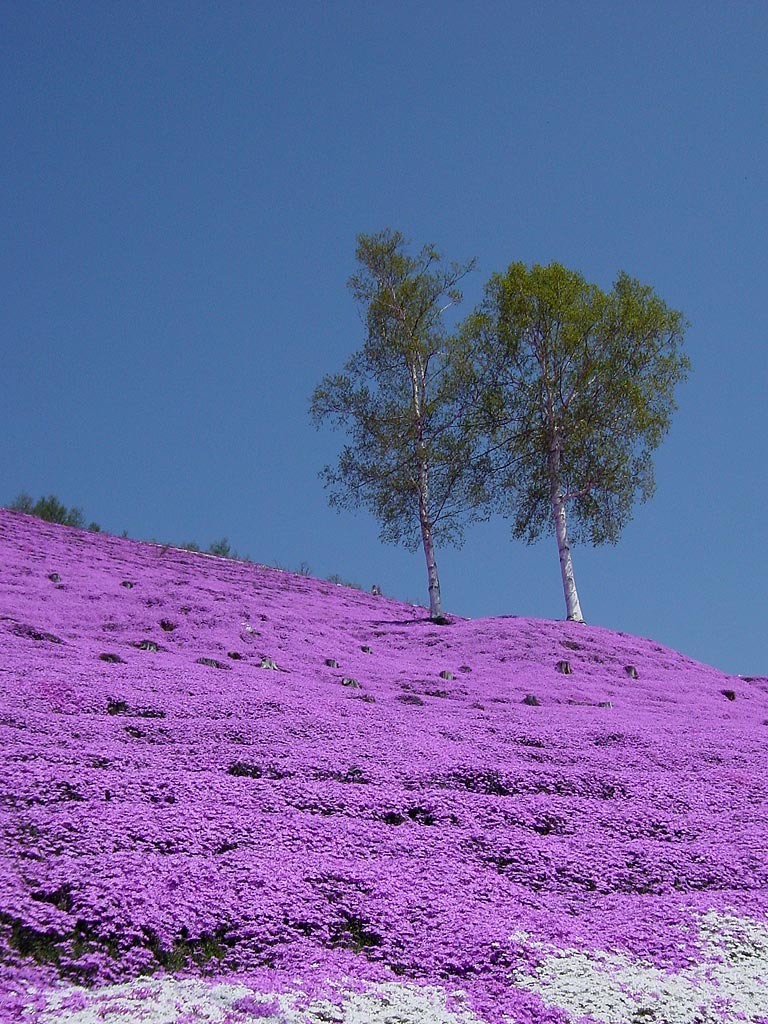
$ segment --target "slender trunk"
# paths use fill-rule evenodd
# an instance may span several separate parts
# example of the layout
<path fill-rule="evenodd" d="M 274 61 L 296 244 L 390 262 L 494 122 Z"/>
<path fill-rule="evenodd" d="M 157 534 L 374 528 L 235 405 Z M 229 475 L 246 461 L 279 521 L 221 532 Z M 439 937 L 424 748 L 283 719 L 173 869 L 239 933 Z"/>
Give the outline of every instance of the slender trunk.
<path fill-rule="evenodd" d="M 567 615 L 568 621 L 584 622 L 575 582 L 573 566 L 567 530 L 566 501 L 563 495 L 560 476 L 561 458 L 561 440 L 555 419 L 551 397 L 548 393 L 548 405 L 550 413 L 550 422 L 552 431 L 549 458 L 550 495 L 554 518 L 555 529 Z"/>
<path fill-rule="evenodd" d="M 429 512 L 429 484 L 427 459 L 424 447 L 424 412 L 426 385 L 426 366 L 422 358 L 417 355 L 411 361 L 409 365 L 411 376 L 413 409 L 417 433 L 418 455 L 418 489 L 419 515 L 423 547 L 427 566 L 429 599 L 430 603 L 430 618 L 434 620 L 443 617 L 438 571 L 434 550 L 433 525 Z"/>
<path fill-rule="evenodd" d="M 430 618 L 434 620 L 443 616 L 441 603 L 440 586 L 437 565 L 435 557 L 432 524 L 428 509 L 428 480 L 426 463 L 422 462 L 419 467 L 419 512 L 422 540 L 427 569 L 430 610 Z"/>
<path fill-rule="evenodd" d="M 555 524 L 555 528 L 568 621 L 584 622 L 583 616 L 576 587 L 570 547 L 568 539 L 566 513 L 566 505 L 559 488 L 553 488 L 552 502 Z"/>

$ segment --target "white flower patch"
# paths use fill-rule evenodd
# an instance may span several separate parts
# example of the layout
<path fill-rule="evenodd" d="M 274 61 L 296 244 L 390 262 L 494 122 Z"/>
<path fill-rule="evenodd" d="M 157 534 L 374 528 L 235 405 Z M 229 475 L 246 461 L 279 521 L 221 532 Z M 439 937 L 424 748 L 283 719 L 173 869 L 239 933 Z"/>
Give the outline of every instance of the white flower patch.
<path fill-rule="evenodd" d="M 201 1023 L 212 1024 L 223 1021 L 237 999 L 255 995 L 251 989 L 243 985 L 209 984 L 193 979 L 177 979 L 169 976 L 162 978 L 141 978 L 129 983 L 86 989 L 73 986 L 56 990 L 48 994 L 46 1006 L 39 1018 L 40 1024 L 171 1024 L 185 1015 L 199 1018 Z M 267 1017 L 262 1024 L 269 1024 Z M 270 998 L 264 996 L 265 1004 Z"/>
<path fill-rule="evenodd" d="M 447 993 L 438 987 L 425 987 L 392 982 L 369 986 L 364 993 L 345 992 L 344 1002 L 341 1007 L 330 1004 L 313 1003 L 304 1013 L 307 1024 L 362 1024 L 484 1024 L 467 1009 L 449 1010 L 446 1005 Z"/>
<path fill-rule="evenodd" d="M 198 1021 L 202 1024 L 217 1024 L 225 1020 L 247 1024 L 485 1024 L 467 1009 L 449 1010 L 446 1005 L 447 994 L 439 988 L 402 984 L 394 982 L 368 986 L 363 993 L 344 991 L 341 1004 L 315 999 L 307 1005 L 300 992 L 282 994 L 260 993 L 240 984 L 211 984 L 196 980 L 166 977 L 161 979 L 140 979 L 131 983 L 88 989 L 71 986 L 48 994 L 46 1007 L 38 1018 L 39 1024 L 173 1024 L 177 1021 Z"/>
<path fill-rule="evenodd" d="M 691 1024 L 703 1020 L 716 1024 L 754 1024 L 768 1015 L 768 924 L 711 911 L 702 918 L 699 930 L 706 954 L 701 963 L 674 974 L 660 970 L 647 963 L 600 951 L 587 953 L 577 950 L 560 950 L 526 937 L 532 947 L 550 953 L 534 976 L 515 977 L 514 984 L 538 993 L 547 1004 L 564 1010 L 575 1019 L 588 1014 L 607 1024 Z"/>
<path fill-rule="evenodd" d="M 515 939 L 545 953 L 543 964 L 530 976 L 515 975 L 509 984 L 538 993 L 546 1004 L 564 1010 L 575 1021 L 588 1014 L 605 1024 L 741 1024 L 756 1024 L 768 1016 L 768 923 L 712 912 L 700 918 L 700 936 L 703 949 L 702 961 L 673 975 L 646 962 L 603 951 L 562 950 L 539 941 L 527 933 L 516 933 Z M 467 1008 L 448 1009 L 448 994 L 440 988 L 393 982 L 367 985 L 360 993 L 338 986 L 340 1001 L 315 999 L 308 1004 L 299 987 L 291 993 L 262 993 L 239 983 L 214 983 L 168 976 L 91 989 L 69 986 L 47 992 L 45 1009 L 35 1018 L 38 1024 L 184 1024 L 318 1024 L 485 1024 Z"/>

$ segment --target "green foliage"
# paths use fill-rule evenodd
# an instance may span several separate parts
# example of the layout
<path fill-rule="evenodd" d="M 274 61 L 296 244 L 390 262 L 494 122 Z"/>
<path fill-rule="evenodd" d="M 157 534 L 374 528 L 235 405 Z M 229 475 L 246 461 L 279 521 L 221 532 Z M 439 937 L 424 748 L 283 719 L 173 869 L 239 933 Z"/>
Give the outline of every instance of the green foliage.
<path fill-rule="evenodd" d="M 225 558 L 230 558 L 237 557 L 233 553 L 227 538 L 224 537 L 219 540 L 211 543 L 208 549 L 209 553 Z"/>
<path fill-rule="evenodd" d="M 82 509 L 75 507 L 68 508 L 53 495 L 42 497 L 35 502 L 28 493 L 22 492 L 7 506 L 12 510 L 23 512 L 49 522 L 80 528 L 85 528 L 85 518 Z M 91 523 L 87 528 L 97 533 L 99 529 L 97 524 Z"/>
<path fill-rule="evenodd" d="M 25 492 L 21 492 L 8 506 L 9 509 L 31 515 L 33 514 L 34 502 L 31 496 Z"/>
<path fill-rule="evenodd" d="M 224 537 L 219 540 L 211 543 L 208 548 L 208 553 L 235 561 L 250 562 L 251 558 L 247 555 L 241 555 L 229 545 L 228 538 Z M 196 547 L 187 547 L 188 550 L 200 550 Z"/>
<path fill-rule="evenodd" d="M 474 267 L 474 261 L 444 266 L 440 255 L 430 244 L 412 257 L 401 233 L 388 230 L 357 237 L 358 272 L 348 282 L 361 311 L 367 334 L 362 348 L 351 356 L 341 373 L 325 376 L 312 395 L 310 413 L 317 427 L 326 422 L 346 430 L 349 437 L 335 467 L 327 466 L 321 474 L 334 507 L 367 507 L 379 520 L 381 539 L 415 550 L 423 541 L 425 527 L 437 541 L 461 543 L 464 522 L 479 515 L 482 473 L 475 458 L 477 438 L 471 431 L 462 391 L 463 379 L 458 340 L 448 334 L 443 321 L 445 311 L 462 299 L 456 284 Z"/>
<path fill-rule="evenodd" d="M 621 272 L 609 293 L 557 263 L 544 266 L 513 263 L 504 274 L 494 274 L 486 287 L 484 303 L 467 320 L 462 331 L 475 364 L 477 401 L 496 450 L 494 471 L 497 497 L 513 520 L 513 535 L 530 543 L 554 529 L 553 503 L 568 504 L 571 535 L 595 544 L 616 542 L 637 498 L 644 502 L 655 491 L 651 456 L 669 429 L 676 385 L 688 375 L 689 362 L 681 349 L 686 323 L 681 313 L 666 306 L 653 290 Z"/>

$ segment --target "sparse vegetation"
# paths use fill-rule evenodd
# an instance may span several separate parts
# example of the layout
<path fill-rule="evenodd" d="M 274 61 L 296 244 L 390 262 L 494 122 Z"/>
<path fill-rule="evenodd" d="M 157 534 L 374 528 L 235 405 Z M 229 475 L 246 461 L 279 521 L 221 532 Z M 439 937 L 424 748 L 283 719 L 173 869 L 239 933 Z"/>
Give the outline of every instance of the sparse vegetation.
<path fill-rule="evenodd" d="M 35 501 L 27 492 L 21 492 L 6 508 L 33 516 L 46 521 L 88 530 L 92 532 L 102 532 L 100 527 L 95 521 L 87 525 L 83 510 L 76 506 L 68 507 L 54 495 L 43 497 Z M 206 553 L 234 561 L 253 562 L 249 555 L 241 555 L 230 543 L 226 535 L 210 543 L 205 549 L 193 539 L 178 543 L 164 543 L 165 548 L 174 547 L 194 553 Z M 367 589 L 360 583 L 346 579 L 340 574 L 335 573 L 326 577 L 327 582 L 361 591 Z M 283 571 L 292 571 L 297 575 L 309 578 L 313 576 L 312 566 L 303 559 L 295 570 L 289 570 L 278 562 L 273 562 L 272 566 Z M 124 529 L 120 535 L 122 539 L 129 539 L 129 533 Z M 161 543 L 155 537 L 149 543 Z"/>
<path fill-rule="evenodd" d="M 11 510 L 34 516 L 45 521 L 83 529 L 87 528 L 90 532 L 100 532 L 100 526 L 94 522 L 87 524 L 83 510 L 77 506 L 67 507 L 53 494 L 41 497 L 36 502 L 27 492 L 20 492 L 7 507 Z"/>
<path fill-rule="evenodd" d="M 362 591 L 364 588 L 358 583 L 346 580 L 340 574 L 332 574 L 326 577 L 327 581 L 339 586 L 343 586 Z"/>
<path fill-rule="evenodd" d="M 227 538 L 223 536 L 221 539 L 213 542 L 209 545 L 208 550 L 209 553 L 220 557 L 229 558 L 236 557 L 236 553 L 233 552 Z"/>

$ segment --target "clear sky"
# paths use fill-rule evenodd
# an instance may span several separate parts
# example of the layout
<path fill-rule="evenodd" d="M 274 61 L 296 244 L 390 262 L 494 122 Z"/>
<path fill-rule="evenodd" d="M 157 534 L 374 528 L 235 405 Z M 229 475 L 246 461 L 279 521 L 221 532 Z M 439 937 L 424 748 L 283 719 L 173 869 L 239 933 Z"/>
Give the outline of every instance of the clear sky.
<path fill-rule="evenodd" d="M 329 510 L 317 473 L 338 451 L 343 435 L 313 429 L 307 414 L 309 394 L 325 372 L 336 371 L 362 340 L 361 324 L 345 282 L 354 268 L 355 235 L 390 226 L 420 245 L 433 241 L 449 259 L 478 258 L 478 271 L 466 282 L 464 313 L 479 300 L 487 277 L 514 261 L 565 263 L 607 289 L 620 268 L 652 287 L 691 321 L 686 347 L 693 364 L 670 434 L 656 456 L 657 495 L 637 511 L 617 547 L 573 550 L 584 615 L 590 622 L 653 638 L 730 672 L 768 673 L 766 514 L 767 474 L 768 5 L 763 2 L 324 2 L 46 2 L 2 0 L 0 12 L 0 501 L 52 492 L 114 533 L 205 545 L 223 536 L 252 559 L 341 576 L 419 604 L 427 601 L 423 556 L 380 544 L 372 516 Z M 555 539 L 527 548 L 510 540 L 507 523 L 497 520 L 470 530 L 464 549 L 438 552 L 445 605 L 456 614 L 564 616 Z"/>

